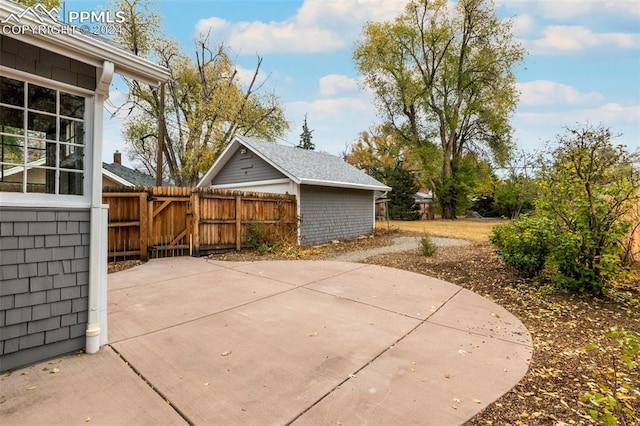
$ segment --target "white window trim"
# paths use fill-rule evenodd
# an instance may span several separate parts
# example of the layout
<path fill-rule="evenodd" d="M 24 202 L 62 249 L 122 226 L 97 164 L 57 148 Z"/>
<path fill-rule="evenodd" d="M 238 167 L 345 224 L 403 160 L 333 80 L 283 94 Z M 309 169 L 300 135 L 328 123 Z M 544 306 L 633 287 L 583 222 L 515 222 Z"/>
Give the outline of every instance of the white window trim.
<path fill-rule="evenodd" d="M 61 82 L 0 65 L 0 76 L 11 78 L 30 84 L 34 84 L 76 95 L 85 97 L 85 112 L 84 116 L 85 136 L 83 195 L 46 194 L 38 193 L 10 192 L 0 192 L 0 207 L 44 207 L 81 208 L 90 207 L 93 173 L 92 167 L 94 126 L 93 119 L 93 112 L 95 101 L 95 95 L 93 91 Z"/>

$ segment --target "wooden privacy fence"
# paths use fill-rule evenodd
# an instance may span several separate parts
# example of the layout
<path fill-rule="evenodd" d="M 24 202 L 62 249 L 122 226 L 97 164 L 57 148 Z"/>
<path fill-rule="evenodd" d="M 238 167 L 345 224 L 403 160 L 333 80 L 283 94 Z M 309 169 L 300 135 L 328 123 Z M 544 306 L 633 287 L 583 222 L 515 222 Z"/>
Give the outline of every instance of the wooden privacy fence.
<path fill-rule="evenodd" d="M 112 260 L 138 257 L 143 260 L 156 257 L 192 255 L 197 256 L 224 249 L 240 249 L 245 246 L 246 234 L 252 224 L 260 223 L 263 231 L 294 237 L 297 233 L 296 199 L 294 195 L 287 195 L 219 190 L 204 188 L 162 187 L 121 187 L 103 189 L 103 203 L 109 204 L 108 245 L 108 256 Z"/>

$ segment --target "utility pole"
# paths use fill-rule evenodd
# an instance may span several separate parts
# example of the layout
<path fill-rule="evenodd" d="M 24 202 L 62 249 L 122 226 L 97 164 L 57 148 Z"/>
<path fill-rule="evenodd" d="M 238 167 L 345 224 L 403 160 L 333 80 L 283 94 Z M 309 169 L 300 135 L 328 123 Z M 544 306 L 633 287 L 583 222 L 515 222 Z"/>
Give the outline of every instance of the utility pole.
<path fill-rule="evenodd" d="M 165 83 L 161 83 L 160 88 L 160 100 L 158 122 L 158 135 L 157 139 L 158 143 L 157 152 L 157 160 L 156 183 L 158 187 L 162 186 L 163 178 L 163 156 L 164 140 L 165 116 L 164 112 L 165 106 Z"/>

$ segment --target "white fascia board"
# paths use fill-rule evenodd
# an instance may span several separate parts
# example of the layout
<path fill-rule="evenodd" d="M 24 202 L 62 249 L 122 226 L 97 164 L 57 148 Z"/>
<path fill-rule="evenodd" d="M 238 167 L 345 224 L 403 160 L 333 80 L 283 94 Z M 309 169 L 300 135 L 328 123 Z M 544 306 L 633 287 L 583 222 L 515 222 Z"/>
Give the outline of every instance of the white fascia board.
<path fill-rule="evenodd" d="M 127 186 L 134 186 L 132 183 L 123 178 L 108 170 L 104 168 L 102 168 L 102 174 L 112 180 L 122 185 Z"/>
<path fill-rule="evenodd" d="M 137 56 L 130 52 L 104 42 L 96 38 L 84 34 L 78 29 L 67 34 L 44 34 L 25 32 L 14 37 L 21 40 L 27 39 L 30 43 L 46 49 L 78 60 L 100 68 L 105 61 L 114 63 L 116 73 L 132 78 L 155 87 L 169 80 L 170 74 L 168 69 L 143 58 Z M 0 2 L 0 19 L 6 19 L 11 13 L 18 14 L 24 10 L 23 6 L 9 2 Z M 39 26 L 43 24 L 30 14 L 20 17 L 21 25 L 30 25 Z M 56 25 L 54 22 L 49 25 Z"/>
<path fill-rule="evenodd" d="M 318 180 L 306 179 L 302 179 L 300 183 L 305 185 L 322 186 L 353 189 L 359 189 L 377 191 L 375 190 L 384 191 L 388 191 L 392 189 L 385 185 L 370 185 L 354 183 L 342 182 L 330 181 Z"/>

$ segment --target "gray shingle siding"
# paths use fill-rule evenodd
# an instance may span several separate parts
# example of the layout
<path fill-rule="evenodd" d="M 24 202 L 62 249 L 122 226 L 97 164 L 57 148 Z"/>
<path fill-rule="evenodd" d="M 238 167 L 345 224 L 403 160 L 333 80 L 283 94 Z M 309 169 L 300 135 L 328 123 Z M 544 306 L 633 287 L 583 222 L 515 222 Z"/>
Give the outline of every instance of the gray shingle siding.
<path fill-rule="evenodd" d="M 96 68 L 92 66 L 54 52 L 34 46 L 4 35 L 0 35 L 0 65 L 19 70 L 76 86 L 92 90 L 96 89 Z"/>
<path fill-rule="evenodd" d="M 285 178 L 285 176 L 272 166 L 250 150 L 243 155 L 239 149 L 229 160 L 224 167 L 215 177 L 212 182 L 212 185 L 241 183 L 248 182 L 252 182 Z"/>
<path fill-rule="evenodd" d="M 300 228 L 302 244 L 314 244 L 332 240 L 350 238 L 373 233 L 374 229 L 373 216 L 373 191 L 301 185 L 300 194 L 301 224 Z"/>
<path fill-rule="evenodd" d="M 85 343 L 84 332 L 86 328 L 88 299 L 86 289 L 88 282 L 89 254 L 88 239 L 90 211 L 86 209 L 68 209 L 0 208 L 0 220 L 2 224 L 0 236 L 0 339 L 0 371 L 4 371 L 83 348 Z M 81 230 L 85 230 L 86 235 L 77 233 Z"/>

